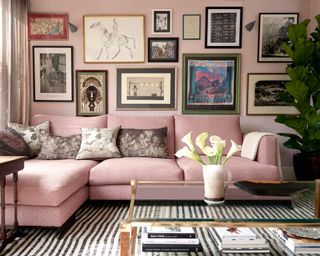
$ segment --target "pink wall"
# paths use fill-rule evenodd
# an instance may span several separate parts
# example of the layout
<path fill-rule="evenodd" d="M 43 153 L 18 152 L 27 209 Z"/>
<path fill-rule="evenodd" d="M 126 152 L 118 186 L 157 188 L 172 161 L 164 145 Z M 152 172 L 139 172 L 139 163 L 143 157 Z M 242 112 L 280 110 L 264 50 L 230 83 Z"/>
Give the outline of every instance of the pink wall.
<path fill-rule="evenodd" d="M 181 113 L 181 76 L 182 70 L 181 53 L 241 53 L 241 124 L 244 132 L 256 130 L 274 132 L 287 131 L 287 128 L 279 125 L 274 122 L 274 116 L 246 116 L 247 73 L 252 72 L 266 72 L 281 73 L 285 71 L 286 64 L 276 63 L 257 63 L 258 31 L 258 22 L 252 31 L 248 32 L 243 27 L 242 42 L 242 49 L 204 49 L 205 19 L 205 6 L 243 6 L 244 11 L 243 23 L 244 25 L 253 20 L 258 20 L 259 12 L 299 12 L 301 20 L 310 16 L 311 2 L 319 8 L 319 0 L 270 0 L 266 1 L 258 0 L 215 0 L 217 1 L 203 0 L 199 1 L 193 0 L 92 0 L 54 0 L 30 0 L 30 7 L 32 12 L 65 12 L 69 13 L 69 20 L 79 28 L 76 33 L 69 33 L 69 41 L 32 41 L 30 45 L 72 45 L 74 48 L 74 69 L 107 69 L 109 73 L 109 79 L 108 83 L 109 89 L 109 113 L 140 115 L 166 115 L 170 114 Z M 155 36 L 151 34 L 151 17 L 153 8 L 170 8 L 173 12 L 173 32 L 172 36 L 180 38 L 180 63 L 151 64 L 153 63 L 135 64 L 83 64 L 83 41 L 82 16 L 93 14 L 141 14 L 145 15 L 145 25 L 146 37 Z M 129 112 L 121 111 L 116 111 L 116 68 L 121 67 L 136 67 L 139 66 L 143 67 L 152 66 L 167 66 L 178 67 L 178 80 L 176 88 L 177 94 L 176 111 L 133 111 Z M 182 40 L 182 14 L 195 13 L 201 14 L 202 22 L 201 40 L 196 40 L 190 41 Z M 48 114 L 67 115 L 75 115 L 75 103 L 50 103 L 32 102 L 32 114 L 44 113 Z M 292 166 L 291 152 L 282 148 L 283 166 Z"/>

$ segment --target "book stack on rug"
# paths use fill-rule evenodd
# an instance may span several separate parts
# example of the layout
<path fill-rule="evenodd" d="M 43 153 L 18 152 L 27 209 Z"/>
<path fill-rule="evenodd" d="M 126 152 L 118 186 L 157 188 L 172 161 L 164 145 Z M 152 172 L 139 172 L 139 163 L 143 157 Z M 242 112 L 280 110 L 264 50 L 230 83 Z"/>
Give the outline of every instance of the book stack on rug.
<path fill-rule="evenodd" d="M 238 228 L 233 228 L 218 227 L 214 228 L 208 228 L 219 250 L 223 253 L 269 253 L 270 249 L 269 245 L 265 239 L 258 235 L 249 228 L 244 227 Z"/>
<path fill-rule="evenodd" d="M 143 227 L 141 236 L 142 250 L 144 252 L 198 252 L 202 251 L 202 247 L 196 234 L 193 228 L 189 227 L 155 227 Z"/>

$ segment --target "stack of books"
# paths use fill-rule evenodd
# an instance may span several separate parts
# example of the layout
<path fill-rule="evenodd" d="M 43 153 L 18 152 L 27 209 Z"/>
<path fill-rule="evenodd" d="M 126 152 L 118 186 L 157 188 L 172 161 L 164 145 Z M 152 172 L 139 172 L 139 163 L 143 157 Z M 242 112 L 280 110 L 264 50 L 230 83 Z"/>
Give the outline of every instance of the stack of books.
<path fill-rule="evenodd" d="M 219 250 L 223 253 L 269 253 L 270 249 L 269 245 L 265 239 L 255 233 L 249 228 L 242 227 L 240 228 L 233 228 L 218 227 L 214 228 L 208 228 Z"/>
<path fill-rule="evenodd" d="M 198 252 L 202 251 L 202 248 L 198 238 L 193 228 L 189 227 L 143 227 L 141 236 L 142 250 L 144 252 Z"/>

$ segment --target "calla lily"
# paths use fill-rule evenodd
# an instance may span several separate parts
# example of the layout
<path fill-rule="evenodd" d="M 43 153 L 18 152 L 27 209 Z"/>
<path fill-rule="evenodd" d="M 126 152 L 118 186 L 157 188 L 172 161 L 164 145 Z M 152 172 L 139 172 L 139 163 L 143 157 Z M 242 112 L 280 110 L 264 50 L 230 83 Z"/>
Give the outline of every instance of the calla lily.
<path fill-rule="evenodd" d="M 197 153 L 190 151 L 188 147 L 186 146 L 184 146 L 184 147 L 175 153 L 175 156 L 179 157 L 178 158 L 182 157 L 186 157 L 196 161 L 200 163 L 201 164 L 205 164 L 202 160 L 200 156 Z"/>
<path fill-rule="evenodd" d="M 203 153 L 207 154 L 204 151 L 204 150 L 206 146 L 205 143 L 206 145 L 206 140 L 208 137 L 208 132 L 202 132 L 204 133 L 200 133 L 196 138 L 196 144 L 203 152 Z"/>
<path fill-rule="evenodd" d="M 213 135 L 213 136 L 210 137 L 210 142 L 211 144 L 215 144 L 218 145 L 219 149 L 220 147 L 224 147 L 226 146 L 226 142 L 227 141 L 223 140 L 218 136 Z"/>
<path fill-rule="evenodd" d="M 184 136 L 181 140 L 183 142 L 186 144 L 187 144 L 187 145 L 191 151 L 195 151 L 195 150 L 192 140 L 191 136 L 191 132 L 190 132 Z"/>
<path fill-rule="evenodd" d="M 203 153 L 210 157 L 213 156 L 215 156 L 217 154 L 217 150 L 216 147 L 213 147 L 205 146 L 204 150 L 203 148 Z"/>
<path fill-rule="evenodd" d="M 231 141 L 232 145 L 226 157 L 223 162 L 223 164 L 232 156 L 233 156 L 236 152 L 241 151 L 241 145 L 239 145 L 232 140 Z"/>

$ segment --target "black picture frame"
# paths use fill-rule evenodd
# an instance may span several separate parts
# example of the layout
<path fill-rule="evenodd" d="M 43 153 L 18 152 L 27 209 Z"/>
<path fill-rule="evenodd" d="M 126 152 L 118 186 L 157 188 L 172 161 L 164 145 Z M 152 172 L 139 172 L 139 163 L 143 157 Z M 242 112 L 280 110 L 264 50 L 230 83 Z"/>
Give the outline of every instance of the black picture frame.
<path fill-rule="evenodd" d="M 170 9 L 153 9 L 152 12 L 152 34 L 172 34 L 172 10 Z"/>
<path fill-rule="evenodd" d="M 178 62 L 179 60 L 179 38 L 175 37 L 165 38 L 161 37 L 151 37 L 149 38 L 148 39 L 148 62 Z"/>

